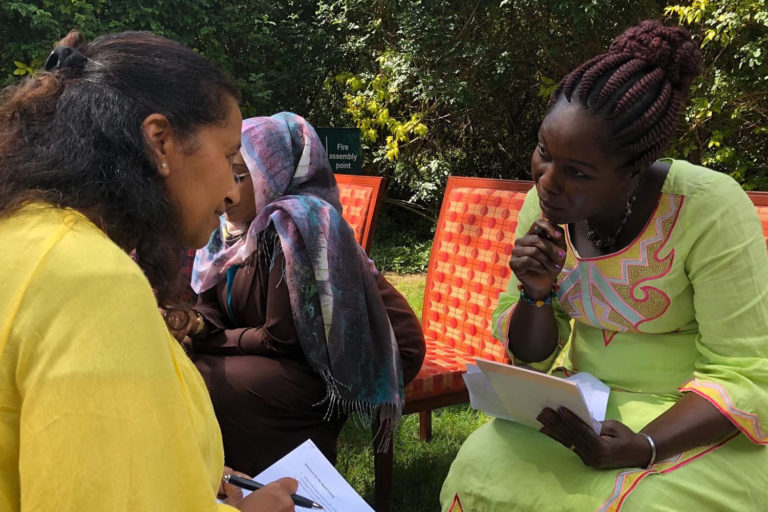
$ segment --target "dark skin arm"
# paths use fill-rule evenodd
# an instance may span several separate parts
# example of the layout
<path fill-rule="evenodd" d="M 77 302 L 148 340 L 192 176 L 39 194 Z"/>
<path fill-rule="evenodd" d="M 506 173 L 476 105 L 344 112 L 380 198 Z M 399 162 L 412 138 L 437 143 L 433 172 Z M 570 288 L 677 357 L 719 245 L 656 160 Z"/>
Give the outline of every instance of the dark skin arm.
<path fill-rule="evenodd" d="M 634 432 L 621 422 L 611 420 L 603 421 L 601 435 L 596 435 L 592 428 L 565 407 L 555 410 L 546 407 L 537 418 L 543 425 L 542 432 L 575 452 L 586 465 L 599 469 L 647 466 L 651 456 L 651 448 L 646 438 Z M 686 393 L 675 405 L 644 427 L 641 431 L 651 436 L 656 444 L 656 461 L 662 460 L 695 447 L 713 443 L 737 431 L 734 425 L 705 399 L 694 393 Z"/>
<path fill-rule="evenodd" d="M 538 219 L 531 226 L 527 234 L 516 241 L 511 257 L 509 265 L 528 296 L 535 300 L 547 297 L 551 292 L 564 262 L 566 253 L 564 238 L 564 234 L 561 228 L 544 219 Z M 556 349 L 558 341 L 558 332 L 552 305 L 537 307 L 520 299 L 512 314 L 509 327 L 509 349 L 519 360 L 533 362 L 544 360 Z"/>

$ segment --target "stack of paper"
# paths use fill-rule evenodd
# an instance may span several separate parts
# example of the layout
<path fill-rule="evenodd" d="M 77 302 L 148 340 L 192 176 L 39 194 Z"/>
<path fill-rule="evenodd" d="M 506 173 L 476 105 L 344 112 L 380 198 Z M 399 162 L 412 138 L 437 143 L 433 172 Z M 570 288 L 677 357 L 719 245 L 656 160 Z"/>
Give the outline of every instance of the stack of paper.
<path fill-rule="evenodd" d="M 476 359 L 477 366 L 469 365 L 463 377 L 469 392 L 471 407 L 500 418 L 520 423 L 539 429 L 543 426 L 536 418 L 545 407 L 553 408 L 566 407 L 588 424 L 599 434 L 605 415 L 610 388 L 589 373 L 583 372 L 564 379 L 527 369 L 482 359 Z"/>
<path fill-rule="evenodd" d="M 312 441 L 309 439 L 255 477 L 255 481 L 265 484 L 283 477 L 291 477 L 297 480 L 299 484 L 296 494 L 310 499 L 323 506 L 323 512 L 374 512 L 372 508 L 363 500 L 320 451 Z M 310 510 L 296 507 L 297 512 Z M 243 490 L 243 496 L 249 495 L 249 491 Z"/>

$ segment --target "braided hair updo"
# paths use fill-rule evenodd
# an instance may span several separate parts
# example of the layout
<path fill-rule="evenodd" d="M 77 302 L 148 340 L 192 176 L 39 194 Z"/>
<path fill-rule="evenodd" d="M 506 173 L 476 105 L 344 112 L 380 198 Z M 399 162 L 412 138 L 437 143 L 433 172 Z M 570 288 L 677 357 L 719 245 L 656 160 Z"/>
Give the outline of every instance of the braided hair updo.
<path fill-rule="evenodd" d="M 611 134 L 626 157 L 624 168 L 634 174 L 645 169 L 660 157 L 672 137 L 679 112 L 688 95 L 691 84 L 700 71 L 701 57 L 699 49 L 687 30 L 679 26 L 667 27 L 657 21 L 647 20 L 629 29 L 614 40 L 608 52 L 594 57 L 571 72 L 562 80 L 550 99 L 550 109 L 564 97 L 569 102 L 577 101 L 588 111 L 608 120 Z"/>

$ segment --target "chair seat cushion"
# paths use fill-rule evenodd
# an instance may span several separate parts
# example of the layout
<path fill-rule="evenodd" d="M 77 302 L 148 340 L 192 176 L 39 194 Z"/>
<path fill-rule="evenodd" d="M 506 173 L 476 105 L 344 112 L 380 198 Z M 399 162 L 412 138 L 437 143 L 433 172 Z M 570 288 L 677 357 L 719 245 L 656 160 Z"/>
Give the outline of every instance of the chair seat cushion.
<path fill-rule="evenodd" d="M 462 391 L 465 387 L 462 376 L 466 369 L 467 364 L 474 364 L 474 356 L 469 355 L 435 339 L 426 337 L 426 354 L 423 365 L 416 377 L 405 389 L 405 399 L 409 401 Z"/>

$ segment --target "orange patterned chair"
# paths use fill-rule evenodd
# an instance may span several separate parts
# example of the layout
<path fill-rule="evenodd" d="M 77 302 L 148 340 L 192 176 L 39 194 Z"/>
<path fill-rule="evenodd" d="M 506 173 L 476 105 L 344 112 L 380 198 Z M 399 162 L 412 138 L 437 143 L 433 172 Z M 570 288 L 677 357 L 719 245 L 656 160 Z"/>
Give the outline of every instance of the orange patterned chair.
<path fill-rule="evenodd" d="M 379 208 L 383 198 L 383 189 L 384 181 L 382 177 L 336 174 L 335 176 L 340 192 L 340 197 L 343 208 L 343 216 L 353 229 L 358 242 L 366 252 L 369 252 L 373 239 L 374 230 Z"/>
<path fill-rule="evenodd" d="M 431 410 L 468 401 L 468 394 L 462 378 L 467 363 L 473 363 L 475 356 L 503 362 L 508 360 L 505 348 L 491 336 L 491 316 L 500 292 L 504 290 L 510 274 L 508 262 L 513 247 L 518 213 L 532 182 L 475 178 L 449 177 L 433 243 L 424 295 L 422 323 L 427 345 L 427 351 L 423 366 L 416 379 L 405 388 L 405 414 L 419 412 L 421 439 L 431 439 Z M 391 503 L 393 455 L 391 444 L 388 452 L 375 452 L 376 511 L 388 511 Z"/>
<path fill-rule="evenodd" d="M 766 239 L 766 244 L 768 247 L 768 192 L 754 191 L 748 193 L 748 195 L 753 202 L 756 208 L 763 227 L 763 232 Z"/>

